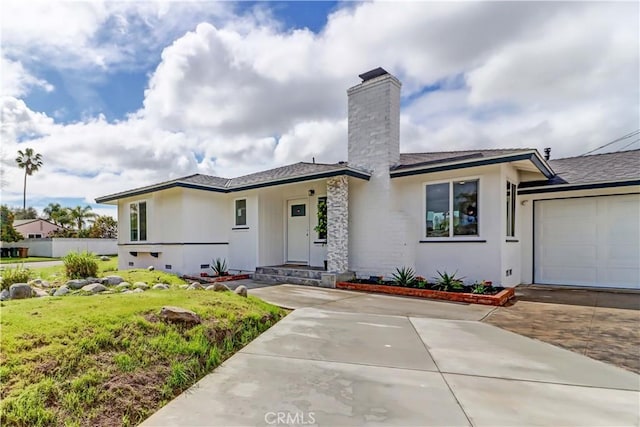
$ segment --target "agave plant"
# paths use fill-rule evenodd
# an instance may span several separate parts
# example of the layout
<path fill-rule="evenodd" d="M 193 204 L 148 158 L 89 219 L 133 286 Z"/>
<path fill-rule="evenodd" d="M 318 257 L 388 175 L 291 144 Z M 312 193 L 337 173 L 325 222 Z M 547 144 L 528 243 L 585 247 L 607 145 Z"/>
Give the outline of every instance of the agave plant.
<path fill-rule="evenodd" d="M 396 268 L 396 273 L 393 274 L 392 277 L 397 284 L 397 285 L 405 287 L 411 286 L 415 280 L 415 273 L 413 269 L 408 267 L 403 267 L 401 268 Z"/>
<path fill-rule="evenodd" d="M 460 278 L 456 277 L 457 271 L 452 274 L 448 274 L 446 271 L 442 273 L 439 271 L 437 271 L 439 277 L 435 277 L 436 282 L 435 287 L 440 290 L 445 291 L 455 290 L 459 290 L 463 288 L 463 281 L 464 277 Z"/>
<path fill-rule="evenodd" d="M 215 274 L 215 275 L 220 276 L 228 276 L 226 260 L 220 258 L 216 258 L 211 267 Z"/>

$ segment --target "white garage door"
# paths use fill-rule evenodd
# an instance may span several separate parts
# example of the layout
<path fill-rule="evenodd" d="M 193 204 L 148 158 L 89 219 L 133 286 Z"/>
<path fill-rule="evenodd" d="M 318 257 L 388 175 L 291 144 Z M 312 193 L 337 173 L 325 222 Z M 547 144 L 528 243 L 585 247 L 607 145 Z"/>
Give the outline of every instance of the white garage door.
<path fill-rule="evenodd" d="M 541 284 L 549 284 L 628 288 L 640 289 L 640 194 L 549 200 L 535 202 L 535 235 L 534 282 Z"/>

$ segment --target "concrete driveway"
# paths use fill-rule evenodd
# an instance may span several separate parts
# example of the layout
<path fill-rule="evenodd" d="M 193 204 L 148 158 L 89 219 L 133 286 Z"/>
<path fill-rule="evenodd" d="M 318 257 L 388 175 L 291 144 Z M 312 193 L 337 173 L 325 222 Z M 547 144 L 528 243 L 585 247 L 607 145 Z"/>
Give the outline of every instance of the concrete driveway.
<path fill-rule="evenodd" d="M 543 425 L 555 426 L 638 425 L 640 409 L 640 376 L 622 369 L 476 321 L 333 311 L 334 304 L 340 307 L 358 296 L 342 294 L 333 301 L 321 292 L 305 296 L 332 309 L 302 308 L 295 311 L 233 356 L 201 381 L 146 420 L 142 426 L 258 426 L 281 425 L 358 426 L 490 426 Z M 382 302 L 372 301 L 372 310 L 379 310 Z M 405 309 L 414 310 L 409 304 Z"/>

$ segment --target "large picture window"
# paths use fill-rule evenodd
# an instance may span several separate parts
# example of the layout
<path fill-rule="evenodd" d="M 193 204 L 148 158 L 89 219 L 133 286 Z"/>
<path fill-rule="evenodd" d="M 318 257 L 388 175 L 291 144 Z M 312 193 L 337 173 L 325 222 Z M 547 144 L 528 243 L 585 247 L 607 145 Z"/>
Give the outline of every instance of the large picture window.
<path fill-rule="evenodd" d="M 507 181 L 506 186 L 506 237 L 515 237 L 515 226 L 516 204 L 516 185 Z"/>
<path fill-rule="evenodd" d="M 426 185 L 426 230 L 425 237 L 436 237 L 475 236 L 479 235 L 478 228 L 478 180 L 464 180 Z"/>
<path fill-rule="evenodd" d="M 130 241 L 147 241 L 147 215 L 146 202 L 138 202 L 130 204 Z"/>
<path fill-rule="evenodd" d="M 247 203 L 246 199 L 239 199 L 235 201 L 235 226 L 247 226 Z"/>

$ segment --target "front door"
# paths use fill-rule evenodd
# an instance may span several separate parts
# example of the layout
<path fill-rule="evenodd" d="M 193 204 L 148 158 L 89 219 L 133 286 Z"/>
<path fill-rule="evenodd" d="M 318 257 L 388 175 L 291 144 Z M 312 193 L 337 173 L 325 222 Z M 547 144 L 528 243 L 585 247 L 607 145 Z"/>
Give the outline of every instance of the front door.
<path fill-rule="evenodd" d="M 309 224 L 307 204 L 307 199 L 288 200 L 287 207 L 287 214 L 288 218 L 287 225 L 287 262 L 303 264 L 308 264 L 309 260 Z"/>

